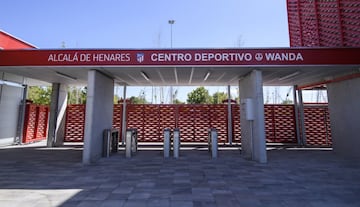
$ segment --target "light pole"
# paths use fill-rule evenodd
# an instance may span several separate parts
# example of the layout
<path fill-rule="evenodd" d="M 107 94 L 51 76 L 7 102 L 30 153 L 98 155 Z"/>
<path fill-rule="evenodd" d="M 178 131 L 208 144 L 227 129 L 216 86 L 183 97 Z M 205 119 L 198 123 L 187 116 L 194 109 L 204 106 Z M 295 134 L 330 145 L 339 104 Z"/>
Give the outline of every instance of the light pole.
<path fill-rule="evenodd" d="M 175 20 L 169 20 L 168 23 L 170 24 L 171 30 L 170 38 L 171 48 L 173 47 L 173 43 L 171 42 L 173 42 L 172 33 L 172 27 L 175 22 Z M 170 86 L 170 104 L 173 104 L 173 88 L 174 87 Z"/>
<path fill-rule="evenodd" d="M 168 23 L 170 24 L 171 30 L 171 35 L 170 33 L 171 41 L 171 49 L 172 47 L 172 41 L 173 43 L 172 36 L 172 27 L 175 22 L 175 20 L 169 20 Z"/>

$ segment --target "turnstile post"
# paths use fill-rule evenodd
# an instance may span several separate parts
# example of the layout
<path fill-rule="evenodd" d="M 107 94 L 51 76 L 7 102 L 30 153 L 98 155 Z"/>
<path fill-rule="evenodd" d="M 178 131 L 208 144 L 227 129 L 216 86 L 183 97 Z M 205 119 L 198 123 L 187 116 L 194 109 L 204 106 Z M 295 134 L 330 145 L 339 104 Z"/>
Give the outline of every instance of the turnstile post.
<path fill-rule="evenodd" d="M 136 153 L 138 149 L 136 148 L 138 147 L 137 144 L 138 146 L 137 141 L 138 137 L 138 133 L 136 128 L 129 129 L 132 131 L 131 147 L 131 151 L 132 153 Z"/>
<path fill-rule="evenodd" d="M 126 147 L 125 145 L 126 156 L 127 158 L 131 158 L 132 148 L 132 135 L 133 137 L 132 133 L 133 134 L 131 129 L 127 129 L 126 132 Z"/>
<path fill-rule="evenodd" d="M 103 144 L 103 157 L 108 157 L 110 156 L 111 146 L 111 131 L 107 129 L 105 131 L 104 129 Z"/>
<path fill-rule="evenodd" d="M 170 129 L 168 128 L 167 127 L 164 131 L 164 137 L 163 150 L 164 158 L 168 158 L 170 155 Z"/>
<path fill-rule="evenodd" d="M 180 143 L 180 131 L 177 127 L 175 130 L 174 128 L 173 137 L 173 154 L 174 158 L 178 158 L 179 157 Z"/>
<path fill-rule="evenodd" d="M 212 159 L 213 158 L 217 158 L 218 148 L 217 132 L 215 128 L 211 128 L 210 130 L 209 128 L 208 135 L 208 148 L 209 152 L 211 152 Z"/>

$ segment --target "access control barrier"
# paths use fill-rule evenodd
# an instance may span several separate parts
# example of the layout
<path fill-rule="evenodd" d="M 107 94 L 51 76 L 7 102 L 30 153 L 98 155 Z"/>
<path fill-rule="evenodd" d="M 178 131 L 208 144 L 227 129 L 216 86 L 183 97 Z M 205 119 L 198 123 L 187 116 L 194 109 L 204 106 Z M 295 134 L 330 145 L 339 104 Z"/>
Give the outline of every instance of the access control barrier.
<path fill-rule="evenodd" d="M 131 158 L 132 156 L 133 153 L 134 155 L 137 151 L 137 129 L 133 128 L 126 130 L 126 142 L 125 153 L 127 158 Z"/>
<path fill-rule="evenodd" d="M 47 138 L 48 123 L 49 111 L 49 107 L 44 105 L 28 104 L 27 104 L 25 109 L 24 126 L 23 134 L 22 143 L 29 143 L 44 140 Z"/>
<path fill-rule="evenodd" d="M 213 159 L 216 158 L 217 158 L 218 150 L 218 145 L 217 130 L 214 128 L 210 128 L 212 129 L 208 129 L 208 151 L 210 152 Z"/>
<path fill-rule="evenodd" d="M 173 154 L 174 158 L 179 158 L 180 146 L 180 131 L 177 127 L 175 130 L 174 128 L 173 137 L 174 135 L 173 140 Z"/>
<path fill-rule="evenodd" d="M 104 129 L 103 146 L 103 157 L 108 157 L 112 154 L 110 153 L 116 153 L 118 152 L 119 136 L 119 130 L 115 129 L 106 129 L 105 131 Z"/>
<path fill-rule="evenodd" d="M 168 128 L 172 130 L 178 127 L 181 132 L 181 142 L 207 142 L 208 128 L 216 128 L 218 136 L 218 143 L 227 143 L 228 123 L 227 108 L 226 104 L 197 105 L 185 104 L 176 104 L 172 105 L 162 104 L 126 104 L 127 128 L 137 128 L 139 142 L 164 142 L 163 129 Z M 265 121 L 266 139 L 267 143 L 289 143 L 296 144 L 297 140 L 296 135 L 294 105 L 265 104 L 264 109 Z M 309 146 L 331 146 L 331 132 L 327 105 L 311 105 L 305 104 L 304 107 L 306 134 L 307 142 Z M 69 105 L 67 109 L 65 137 L 65 142 L 83 141 L 85 112 L 85 105 Z M 238 104 L 231 104 L 232 116 L 232 131 L 233 143 L 241 143 L 240 108 Z M 122 117 L 122 112 L 123 108 L 122 104 L 115 104 L 114 109 L 113 128 L 117 128 L 121 135 Z"/>
<path fill-rule="evenodd" d="M 170 156 L 171 140 L 171 132 L 169 128 L 168 128 L 164 130 L 164 135 L 163 150 L 164 158 L 168 158 Z"/>

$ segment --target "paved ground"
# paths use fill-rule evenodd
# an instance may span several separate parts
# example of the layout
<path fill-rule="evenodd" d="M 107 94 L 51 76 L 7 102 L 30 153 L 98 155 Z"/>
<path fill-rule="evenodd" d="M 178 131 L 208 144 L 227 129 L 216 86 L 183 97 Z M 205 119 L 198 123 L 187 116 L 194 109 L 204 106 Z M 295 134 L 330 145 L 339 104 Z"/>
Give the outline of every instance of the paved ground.
<path fill-rule="evenodd" d="M 191 206 L 245 206 L 253 207 L 262 206 L 266 207 L 299 206 L 327 206 L 360 206 L 360 162 L 343 159 L 335 156 L 332 151 L 314 150 L 272 149 L 268 153 L 269 160 L 268 164 L 260 164 L 242 159 L 239 150 L 224 150 L 219 152 L 219 159 L 211 160 L 207 151 L 199 150 L 181 151 L 181 158 L 177 160 L 171 159 L 163 159 L 160 151 L 143 150 L 131 159 L 124 159 L 124 151 L 107 159 L 103 159 L 93 165 L 85 166 L 81 164 L 81 150 L 75 147 L 48 149 L 43 147 L 30 145 L 24 148 L 0 148 L 0 206 L 82 206 L 86 207 L 97 206 L 120 206 L 129 207 L 154 206 L 158 207 L 169 206 L 184 207 Z"/>

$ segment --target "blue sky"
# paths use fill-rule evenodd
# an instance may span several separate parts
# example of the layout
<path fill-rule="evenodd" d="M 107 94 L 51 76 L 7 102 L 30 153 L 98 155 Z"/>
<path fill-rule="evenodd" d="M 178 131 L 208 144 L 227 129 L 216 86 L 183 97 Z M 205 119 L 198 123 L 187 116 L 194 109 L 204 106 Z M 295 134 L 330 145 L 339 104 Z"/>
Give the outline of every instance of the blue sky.
<path fill-rule="evenodd" d="M 64 42 L 66 48 L 170 48 L 170 27 L 168 20 L 175 20 L 173 27 L 173 48 L 221 48 L 244 47 L 289 47 L 289 40 L 287 19 L 286 0 L 151 0 L 60 0 L 56 1 L 46 0 L 1 0 L 0 29 L 33 44 L 41 49 L 52 48 L 61 48 Z M 145 90 L 147 99 L 151 100 L 151 88 L 137 87 L 131 87 L 127 94 L 138 96 L 141 90 Z M 188 87 L 179 87 L 179 99 L 186 101 L 186 94 L 194 88 Z M 225 86 L 223 87 L 209 87 L 210 93 L 227 90 Z M 232 88 L 232 94 L 236 94 L 236 88 Z M 165 95 L 167 92 L 168 88 L 165 88 Z"/>
<path fill-rule="evenodd" d="M 175 0 L 62 0 L 56 1 L 34 0 L 1 0 L 0 28 L 41 48 L 59 48 L 64 41 L 67 48 L 165 48 L 170 47 L 170 30 L 169 19 L 174 19 L 173 32 L 173 48 L 195 48 L 214 47 L 219 48 L 238 47 L 239 39 L 242 47 L 289 47 L 286 5 L 286 0 Z"/>

